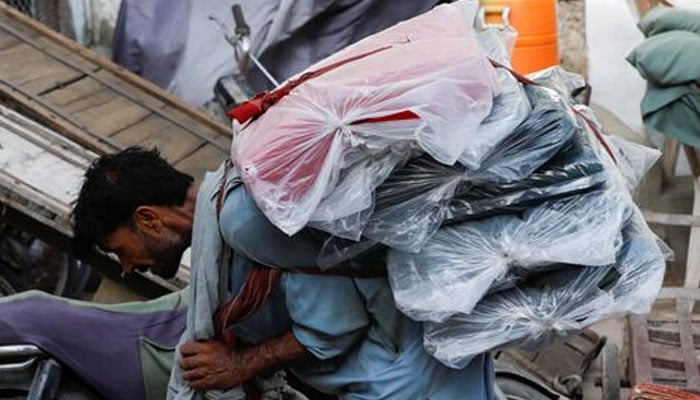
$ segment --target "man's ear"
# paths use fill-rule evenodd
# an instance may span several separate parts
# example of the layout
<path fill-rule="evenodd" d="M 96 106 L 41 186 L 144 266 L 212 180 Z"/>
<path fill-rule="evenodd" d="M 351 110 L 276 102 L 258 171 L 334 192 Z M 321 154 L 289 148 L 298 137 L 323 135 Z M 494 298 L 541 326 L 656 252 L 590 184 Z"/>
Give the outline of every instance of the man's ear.
<path fill-rule="evenodd" d="M 163 224 L 161 216 L 155 208 L 148 206 L 139 206 L 134 212 L 133 217 L 136 228 L 141 231 L 148 234 L 158 234 L 162 230 Z"/>

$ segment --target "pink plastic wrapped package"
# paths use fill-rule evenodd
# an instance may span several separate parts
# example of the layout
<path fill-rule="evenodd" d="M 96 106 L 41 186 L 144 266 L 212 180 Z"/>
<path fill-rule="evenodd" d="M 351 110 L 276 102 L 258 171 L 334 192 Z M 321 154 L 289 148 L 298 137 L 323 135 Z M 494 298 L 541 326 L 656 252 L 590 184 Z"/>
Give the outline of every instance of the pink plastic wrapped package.
<path fill-rule="evenodd" d="M 491 110 L 493 99 L 500 91 L 498 77 L 469 29 L 473 2 L 458 2 L 435 10 L 368 38 L 313 66 L 307 71 L 271 93 L 265 94 L 243 107 L 245 112 L 233 115 L 244 123 L 235 137 L 232 152 L 233 159 L 248 189 L 258 205 L 271 222 L 290 235 L 300 230 L 309 222 L 321 202 L 333 195 L 343 171 L 358 163 L 372 159 L 392 148 L 403 149 L 415 147 L 444 164 L 454 164 L 473 142 L 479 125 Z M 355 182 L 343 181 L 343 192 L 355 192 L 356 196 L 337 196 L 337 204 L 325 208 L 337 212 L 322 218 L 328 222 L 358 211 L 358 205 L 351 203 L 353 198 L 370 198 L 375 187 L 381 183 L 358 175 Z M 259 109 L 246 117 L 248 108 Z M 373 168 L 363 168 L 370 174 Z M 397 165 L 402 157 L 395 157 Z"/>

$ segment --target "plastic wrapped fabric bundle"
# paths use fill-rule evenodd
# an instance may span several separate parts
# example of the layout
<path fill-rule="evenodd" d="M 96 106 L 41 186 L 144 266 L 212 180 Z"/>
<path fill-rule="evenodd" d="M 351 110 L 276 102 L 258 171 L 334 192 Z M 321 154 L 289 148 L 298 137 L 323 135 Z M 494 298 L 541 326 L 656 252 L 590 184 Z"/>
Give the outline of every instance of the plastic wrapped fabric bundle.
<path fill-rule="evenodd" d="M 609 179 L 609 175 L 593 149 L 588 136 L 583 130 L 576 133 L 576 141 L 568 148 L 558 154 L 551 160 L 522 181 L 498 184 L 487 183 L 475 184 L 468 182 L 461 183 L 450 202 L 445 223 L 451 223 L 480 218 L 496 214 L 521 211 L 528 207 L 549 200 L 595 189 L 599 187 Z"/>
<path fill-rule="evenodd" d="M 535 103 L 535 109 L 484 161 L 478 171 L 470 171 L 460 165 L 451 166 L 442 164 L 425 155 L 415 158 L 396 170 L 376 189 L 374 210 L 362 233 L 367 238 L 407 252 L 418 252 L 442 224 L 449 213 L 447 209 L 458 185 L 464 182 L 510 182 L 520 180 L 550 160 L 554 155 L 573 144 L 576 138 L 576 125 L 571 115 L 562 109 L 557 99 L 548 92 L 538 88 L 527 88 L 528 92 Z"/>
<path fill-rule="evenodd" d="M 577 128 L 576 121 L 568 108 L 557 94 L 550 89 L 529 85 L 525 89 L 534 109 L 525 120 L 493 150 L 482 163 L 479 169 L 468 175 L 468 180 L 474 182 L 508 183 L 524 179 L 541 166 L 547 162 L 557 153 L 574 141 Z"/>
<path fill-rule="evenodd" d="M 569 104 L 573 102 L 572 94 L 578 90 L 586 86 L 585 80 L 581 75 L 571 72 L 565 70 L 559 66 L 555 66 L 529 74 L 527 77 L 540 85 L 554 90 L 565 99 Z"/>
<path fill-rule="evenodd" d="M 459 165 L 449 166 L 439 163 L 426 155 L 414 159 L 391 174 L 375 191 L 375 207 L 363 232 L 363 236 L 394 248 L 417 253 L 437 230 L 445 218 L 448 204 L 457 186 L 465 178 L 465 169 Z"/>
<path fill-rule="evenodd" d="M 393 145 L 415 144 L 441 162 L 452 165 L 471 143 L 479 125 L 491 110 L 493 99 L 501 90 L 495 70 L 488 61 L 465 21 L 473 17 L 472 2 L 464 1 L 438 7 L 430 12 L 372 36 L 311 67 L 308 72 L 342 63 L 305 81 L 309 75 L 301 74 L 298 82 L 285 97 L 284 90 L 270 93 L 243 105 L 241 110 L 266 110 L 263 114 L 245 124 L 234 137 L 232 157 L 249 191 L 267 218 L 284 232 L 291 235 L 305 226 L 323 199 L 332 193 L 343 170 L 364 159 L 380 154 Z M 371 189 L 361 185 L 366 179 L 359 179 L 354 191 L 371 193 Z"/>
<path fill-rule="evenodd" d="M 393 249 L 388 250 L 387 264 L 389 279 L 397 306 L 405 314 L 414 320 L 440 322 L 458 313 L 469 313 L 496 280 L 502 279 L 510 268 L 540 268 L 549 264 L 566 264 L 600 266 L 612 264 L 621 243 L 621 228 L 631 213 L 627 203 L 612 191 L 597 191 L 544 203 L 540 206 L 526 210 L 522 215 L 503 215 L 441 228 L 426 244 L 420 253 L 414 254 Z"/>
<path fill-rule="evenodd" d="M 343 171 L 338 183 L 332 193 L 319 204 L 310 219 L 308 226 L 319 229 L 338 237 L 358 241 L 365 226 L 374 208 L 373 190 L 386 179 L 396 165 L 404 163 L 411 153 L 409 148 L 391 148 L 381 155 L 363 160 Z M 355 190 L 358 186 L 371 190 L 359 191 Z"/>
<path fill-rule="evenodd" d="M 460 155 L 459 162 L 468 168 L 474 170 L 479 168 L 484 158 L 489 154 L 527 118 L 531 110 L 530 102 L 524 88 L 509 71 L 503 68 L 497 68 L 502 90 L 500 94 L 495 97 L 491 112 L 482 122 L 478 129 L 473 142 L 465 152 Z"/>
<path fill-rule="evenodd" d="M 558 271 L 534 275 L 518 284 L 515 288 L 488 295 L 479 302 L 471 313 L 455 316 L 443 323 L 425 323 L 424 345 L 431 354 L 446 365 L 455 368 L 463 368 L 474 355 L 499 348 L 514 346 L 534 350 L 550 344 L 560 338 L 606 318 L 626 312 L 647 312 L 660 288 L 665 268 L 664 256 L 653 236 L 647 233 L 639 216 L 635 215 L 623 231 L 624 244 L 619 251 L 615 264 L 601 267 L 562 266 Z"/>

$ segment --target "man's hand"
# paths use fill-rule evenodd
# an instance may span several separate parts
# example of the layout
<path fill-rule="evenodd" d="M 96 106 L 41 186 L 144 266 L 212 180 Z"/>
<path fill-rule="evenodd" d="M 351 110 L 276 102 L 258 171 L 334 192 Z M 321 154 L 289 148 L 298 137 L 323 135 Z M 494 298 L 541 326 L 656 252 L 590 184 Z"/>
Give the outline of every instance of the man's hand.
<path fill-rule="evenodd" d="M 225 343 L 214 340 L 199 342 L 187 342 L 181 346 L 182 359 L 179 364 L 183 372 L 182 377 L 187 380 L 192 388 L 205 390 L 216 389 L 229 389 L 253 378 L 258 374 L 284 368 L 298 363 L 312 360 L 313 356 L 299 343 L 291 332 L 287 332 L 281 336 L 264 342 L 255 346 L 242 349 L 230 349 Z"/>
<path fill-rule="evenodd" d="M 187 342 L 181 348 L 182 358 L 179 364 L 183 372 L 182 377 L 187 380 L 192 388 L 205 390 L 216 389 L 227 389 L 238 385 L 254 377 L 255 373 L 250 367 L 244 364 L 242 354 L 228 348 L 226 344 L 215 340 L 203 342 Z"/>

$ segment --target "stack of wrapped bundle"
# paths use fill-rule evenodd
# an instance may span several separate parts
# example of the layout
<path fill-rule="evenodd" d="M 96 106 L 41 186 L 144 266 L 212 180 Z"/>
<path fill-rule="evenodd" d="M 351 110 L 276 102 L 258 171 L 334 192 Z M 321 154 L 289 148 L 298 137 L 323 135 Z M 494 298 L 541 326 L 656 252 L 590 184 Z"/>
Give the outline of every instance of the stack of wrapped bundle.
<path fill-rule="evenodd" d="M 464 367 L 475 354 L 506 346 L 537 347 L 615 314 L 646 311 L 660 289 L 665 266 L 665 248 L 648 229 L 629 192 L 658 156 L 658 152 L 603 134 L 590 108 L 575 104 L 569 95 L 583 80 L 556 67 L 525 79 L 509 70 L 503 46 L 492 32 L 477 33 L 470 28 L 478 7 L 477 1 L 463 0 L 443 6 L 370 37 L 321 62 L 270 93 L 263 94 L 232 113 L 236 119 L 232 158 L 249 192 L 270 221 L 290 236 L 302 229 L 322 231 L 327 243 L 319 256 L 320 266 L 336 266 L 371 249 L 385 249 L 388 274 L 397 307 L 410 318 L 424 323 L 424 346 L 447 366 Z"/>

